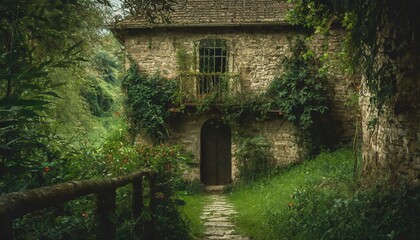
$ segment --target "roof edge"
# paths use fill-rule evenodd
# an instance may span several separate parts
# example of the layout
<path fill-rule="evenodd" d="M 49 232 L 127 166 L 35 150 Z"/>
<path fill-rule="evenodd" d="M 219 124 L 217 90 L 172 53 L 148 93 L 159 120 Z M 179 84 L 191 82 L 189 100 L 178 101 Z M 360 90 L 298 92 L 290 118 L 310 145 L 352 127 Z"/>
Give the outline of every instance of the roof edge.
<path fill-rule="evenodd" d="M 293 26 L 289 23 L 285 22 L 258 22 L 256 23 L 210 23 L 188 24 L 151 24 L 147 25 L 141 24 L 123 24 L 125 23 L 117 24 L 110 24 L 106 26 L 107 29 L 112 30 L 137 29 L 142 29 L 165 28 L 184 28 L 211 27 L 209 28 L 216 27 L 268 27 L 266 26 L 275 27 Z"/>

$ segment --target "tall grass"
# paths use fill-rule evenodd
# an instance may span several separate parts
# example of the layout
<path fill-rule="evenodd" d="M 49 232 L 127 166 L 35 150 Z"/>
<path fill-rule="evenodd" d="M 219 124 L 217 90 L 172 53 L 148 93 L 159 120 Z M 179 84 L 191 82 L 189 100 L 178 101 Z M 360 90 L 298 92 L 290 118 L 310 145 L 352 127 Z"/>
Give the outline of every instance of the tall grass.
<path fill-rule="evenodd" d="M 180 194 L 183 201 L 184 199 L 185 203 L 186 204 L 182 207 L 182 211 L 181 212 L 186 219 L 188 219 L 190 229 L 190 233 L 194 239 L 196 237 L 200 237 L 204 236 L 204 226 L 202 221 L 200 217 L 203 210 L 204 205 L 207 201 L 207 200 L 204 193 L 197 193 L 190 195 Z"/>
<path fill-rule="evenodd" d="M 360 189 L 356 187 L 353 181 L 352 169 L 354 160 L 352 152 L 347 149 L 340 149 L 334 152 L 321 154 L 314 159 L 297 166 L 284 170 L 274 177 L 263 179 L 247 185 L 240 186 L 231 193 L 229 199 L 234 203 L 239 214 L 236 219 L 236 224 L 239 232 L 254 239 L 414 239 L 419 236 L 419 230 L 416 230 L 419 222 L 419 191 L 414 189 L 391 189 L 384 187 L 372 189 Z"/>

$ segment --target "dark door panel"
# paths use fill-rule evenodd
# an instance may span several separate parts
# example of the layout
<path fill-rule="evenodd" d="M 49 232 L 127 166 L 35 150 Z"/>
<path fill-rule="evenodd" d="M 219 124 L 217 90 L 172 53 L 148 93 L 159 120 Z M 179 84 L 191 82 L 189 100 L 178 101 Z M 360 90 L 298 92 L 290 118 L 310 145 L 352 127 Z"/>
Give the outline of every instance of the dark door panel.
<path fill-rule="evenodd" d="M 229 126 L 217 120 L 209 120 L 203 124 L 201 132 L 201 166 L 200 164 L 201 178 L 202 182 L 207 185 L 223 185 L 228 184 L 231 180 L 231 131 Z"/>

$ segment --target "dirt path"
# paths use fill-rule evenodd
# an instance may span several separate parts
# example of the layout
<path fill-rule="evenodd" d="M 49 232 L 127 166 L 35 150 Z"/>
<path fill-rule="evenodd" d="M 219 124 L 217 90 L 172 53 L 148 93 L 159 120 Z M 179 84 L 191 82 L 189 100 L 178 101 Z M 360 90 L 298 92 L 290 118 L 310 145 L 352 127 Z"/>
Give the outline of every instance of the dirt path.
<path fill-rule="evenodd" d="M 233 216 L 238 213 L 234 209 L 233 205 L 227 202 L 226 197 L 222 194 L 212 194 L 207 196 L 208 202 L 204 207 L 201 218 L 204 222 L 205 229 L 205 236 L 198 239 L 223 239 L 246 240 L 249 238 L 242 237 L 235 232 L 235 227 L 233 221 Z"/>

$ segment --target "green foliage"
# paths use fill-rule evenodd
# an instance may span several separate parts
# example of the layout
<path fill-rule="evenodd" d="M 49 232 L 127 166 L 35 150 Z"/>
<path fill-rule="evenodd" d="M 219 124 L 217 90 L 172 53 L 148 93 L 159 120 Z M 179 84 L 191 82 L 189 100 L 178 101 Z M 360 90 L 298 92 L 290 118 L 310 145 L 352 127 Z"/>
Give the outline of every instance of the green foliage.
<path fill-rule="evenodd" d="M 95 53 L 92 58 L 91 62 L 96 71 L 99 73 L 100 77 L 104 79 L 107 82 L 115 85 L 119 82 L 117 77 L 116 75 L 116 71 L 121 68 L 120 62 L 108 52 L 103 50 Z"/>
<path fill-rule="evenodd" d="M 136 134 L 142 131 L 148 135 L 156 143 L 164 142 L 168 137 L 168 132 L 166 126 L 166 120 L 169 115 L 169 108 L 175 100 L 175 95 L 177 88 L 177 82 L 156 75 L 149 77 L 140 73 L 135 65 L 133 64 L 128 71 L 123 81 L 123 87 L 126 93 L 126 100 L 125 102 L 127 115 L 131 125 L 131 132 Z"/>
<path fill-rule="evenodd" d="M 363 190 L 351 196 L 343 195 L 343 192 L 338 192 L 330 186 L 323 186 L 315 187 L 310 185 L 306 188 L 300 189 L 293 194 L 292 202 L 294 203 L 290 210 L 289 216 L 292 221 L 289 221 L 290 227 L 290 234 L 302 238 L 312 237 L 326 239 L 416 239 L 419 233 L 418 224 L 420 218 L 413 213 L 419 212 L 419 207 L 420 193 L 419 189 L 396 189 L 388 187 L 382 187 L 371 189 Z"/>
<path fill-rule="evenodd" d="M 89 107 L 90 112 L 95 116 L 103 116 L 107 114 L 111 108 L 113 104 L 113 99 L 111 95 L 104 89 L 99 84 L 97 79 L 93 78 L 91 82 L 89 82 L 83 89 L 82 88 L 80 93 L 87 103 Z"/>
<path fill-rule="evenodd" d="M 290 226 L 288 216 L 289 210 L 288 206 L 291 201 L 291 196 L 296 190 L 309 183 L 313 186 L 326 182 L 331 183 L 336 183 L 341 187 L 347 182 L 351 181 L 352 154 L 351 150 L 345 149 L 341 149 L 335 152 L 322 154 L 315 159 L 309 161 L 305 161 L 301 164 L 293 166 L 290 165 L 278 170 L 277 175 L 273 174 L 267 176 L 267 178 L 261 178 L 256 181 L 243 185 L 237 186 L 231 194 L 229 199 L 234 203 L 235 208 L 238 212 L 238 216 L 235 221 L 240 233 L 245 236 L 256 239 L 297 239 L 287 233 Z"/>
<path fill-rule="evenodd" d="M 371 99 L 373 105 L 379 108 L 390 98 L 395 95 L 397 90 L 396 85 L 397 75 L 408 70 L 407 66 L 404 65 L 402 60 L 407 53 L 411 51 L 412 38 L 413 34 L 419 32 L 418 23 L 418 13 L 419 5 L 418 1 L 412 0 L 397 1 L 389 0 L 356 0 L 352 1 L 330 0 L 323 1 L 307 0 L 288 0 L 296 5 L 290 13 L 289 20 L 294 24 L 299 24 L 326 32 L 331 28 L 333 22 L 338 20 L 349 32 L 346 53 L 351 67 L 355 70 L 361 71 L 366 77 L 366 85 L 373 95 Z"/>
<path fill-rule="evenodd" d="M 236 153 L 237 162 L 238 174 L 239 179 L 245 181 L 250 181 L 255 180 L 260 177 L 268 173 L 274 166 L 274 157 L 270 149 L 271 145 L 267 141 L 267 140 L 261 137 L 255 137 L 251 138 L 239 138 L 239 145 L 238 149 Z"/>
<path fill-rule="evenodd" d="M 272 108 L 277 108 L 284 112 L 287 119 L 293 122 L 298 126 L 304 129 L 308 129 L 312 126 L 317 115 L 325 113 L 327 109 L 327 99 L 326 76 L 319 71 L 318 62 L 313 53 L 307 47 L 303 39 L 297 37 L 291 47 L 291 56 L 285 58 L 282 64 L 283 69 L 283 73 L 280 77 L 276 77 L 269 86 L 268 93 L 273 99 Z"/>
<path fill-rule="evenodd" d="M 156 173 L 156 183 L 155 196 L 157 203 L 157 211 L 156 216 L 158 231 L 158 239 L 187 239 L 189 232 L 189 226 L 187 220 L 181 213 L 181 206 L 185 204 L 180 198 L 177 193 L 182 184 L 181 176 L 182 172 L 181 164 L 184 164 L 185 158 L 180 152 L 179 148 L 175 146 L 160 145 L 156 146 L 137 144 L 133 145 L 129 143 L 129 135 L 118 132 L 104 144 L 101 156 L 94 164 L 98 164 L 97 161 L 102 162 L 102 170 L 99 174 L 102 176 L 117 176 L 130 173 L 137 170 L 146 168 L 150 169 Z M 119 203 L 120 207 L 117 211 L 117 217 L 122 226 L 130 228 L 130 223 L 125 223 L 126 219 L 131 217 L 129 210 L 126 206 L 130 206 L 130 198 L 124 197 L 128 195 L 130 191 L 122 189 L 120 194 Z M 141 220 L 147 220 L 151 213 L 145 213 Z M 125 233 L 121 232 L 121 240 L 125 236 L 130 237 L 130 233 Z"/>
<path fill-rule="evenodd" d="M 1 144 L 0 163 L 1 180 L 8 181 L 15 178 L 16 186 L 25 187 L 34 187 L 46 183 L 42 179 L 42 166 L 56 160 L 50 149 L 55 147 L 50 143 L 54 141 L 54 133 L 51 127 L 51 118 L 47 118 L 52 103 L 58 99 L 56 88 L 65 81 L 54 81 L 50 73 L 59 68 L 63 68 L 82 61 L 89 46 L 82 39 L 97 35 L 96 31 L 89 31 L 98 27 L 102 19 L 99 15 L 100 10 L 92 1 L 51 1 L 39 0 L 28 2 L 7 0 L 0 3 L 0 31 L 4 37 L 0 39 L 0 137 Z M 81 22 L 90 22 L 89 28 L 80 29 Z M 23 182 L 28 182 L 26 186 L 18 185 Z"/>
<path fill-rule="evenodd" d="M 328 112 L 329 108 L 330 100 L 328 96 L 328 91 L 325 66 L 322 66 L 322 61 L 316 57 L 314 53 L 309 49 L 302 38 L 298 37 L 291 44 L 291 55 L 285 58 L 282 64 L 283 74 L 272 81 L 267 91 L 267 95 L 272 99 L 271 109 L 279 109 L 284 113 L 286 118 L 297 126 L 297 135 L 298 143 L 303 151 L 302 158 L 311 157 L 318 153 L 321 149 L 330 148 L 337 144 L 335 141 L 337 138 L 334 127 Z"/>
<path fill-rule="evenodd" d="M 132 16 L 136 18 L 140 17 L 152 23 L 166 22 L 170 22 L 170 12 L 174 11 L 174 7 L 177 3 L 177 0 L 162 0 L 158 1 L 154 0 L 122 0 L 122 10 L 127 14 Z"/>
<path fill-rule="evenodd" d="M 235 219 L 240 232 L 255 239 L 415 239 L 418 235 L 419 210 L 420 193 L 418 188 L 390 188 L 380 184 L 372 188 L 360 188 L 353 180 L 353 152 L 349 149 L 340 149 L 334 152 L 324 152 L 311 161 L 306 161 L 299 165 L 290 167 L 279 172 L 278 176 L 270 177 L 237 187 L 231 194 L 230 198 L 235 205 L 239 216 Z"/>
<path fill-rule="evenodd" d="M 139 145 L 132 145 L 128 132 L 121 129 L 114 132 L 99 149 L 91 146 L 84 146 L 73 151 L 69 150 L 64 160 L 56 164 L 48 165 L 48 169 L 44 168 L 41 172 L 44 179 L 53 179 L 61 175 L 64 181 L 79 179 L 101 179 L 107 177 L 115 177 L 134 172 L 145 167 L 157 172 L 155 195 L 157 206 L 156 218 L 157 222 L 159 239 L 189 239 L 189 227 L 187 218 L 181 213 L 184 203 L 177 193 L 181 186 L 181 166 L 185 159 L 177 147 L 162 145 L 157 146 Z M 64 210 L 54 209 L 28 215 L 15 222 L 15 228 L 19 233 L 19 238 L 42 239 L 55 239 L 65 237 L 69 239 L 92 239 L 95 230 L 94 213 L 95 205 L 94 198 L 76 200 L 65 204 Z M 125 187 L 117 190 L 117 206 L 115 220 L 117 227 L 118 239 L 128 239 L 133 238 L 133 229 L 135 221 L 141 221 L 150 220 L 150 212 L 145 212 L 140 219 L 131 220 L 130 206 L 131 202 L 131 187 Z M 144 196 L 148 203 L 148 194 L 150 190 L 146 188 Z M 31 227 L 36 227 L 35 233 Z M 149 186 L 146 181 L 145 186 Z"/>
<path fill-rule="evenodd" d="M 188 220 L 190 227 L 190 231 L 191 235 L 195 238 L 204 236 L 205 229 L 201 219 L 203 208 L 207 201 L 206 195 L 200 192 L 196 192 L 195 194 L 181 195 L 182 199 L 185 201 L 185 205 L 182 208 L 182 213 Z"/>
<path fill-rule="evenodd" d="M 249 120 L 262 120 L 266 118 L 268 112 L 271 108 L 271 104 L 270 100 L 262 94 L 253 94 L 249 94 L 244 96 L 233 96 L 229 98 L 224 102 L 224 106 L 220 107 L 223 114 L 223 118 L 233 123 L 241 124 Z"/>
<path fill-rule="evenodd" d="M 95 236 L 94 206 L 95 196 L 90 196 L 64 204 L 64 205 L 45 210 L 35 213 L 26 215 L 23 217 L 16 220 L 14 224 L 14 233 L 15 239 L 44 239 L 48 240 L 61 239 L 88 239 Z"/>
<path fill-rule="evenodd" d="M 185 73 L 191 71 L 191 65 L 193 61 L 192 57 L 184 50 L 186 49 L 179 49 L 176 54 L 177 59 L 178 71 L 182 73 Z M 195 69 L 194 67 L 193 69 Z"/>
<path fill-rule="evenodd" d="M 112 169 L 108 169 L 108 176 L 111 174 L 117 176 L 126 173 L 132 172 L 137 169 L 148 168 L 157 173 L 156 178 L 157 179 L 155 192 L 155 196 L 157 203 L 157 210 L 156 214 L 158 239 L 187 239 L 189 234 L 189 226 L 187 221 L 181 213 L 180 207 L 186 203 L 177 196 L 177 191 L 182 183 L 181 178 L 181 168 L 184 158 L 180 153 L 178 148 L 164 145 L 154 146 L 143 145 L 125 146 L 121 140 L 108 142 L 104 147 L 105 159 L 108 166 L 112 164 Z M 123 197 L 119 202 L 121 209 L 118 215 L 122 224 L 130 215 L 130 211 L 125 207 L 130 205 L 130 200 Z M 151 213 L 146 213 L 141 220 L 147 220 Z"/>

